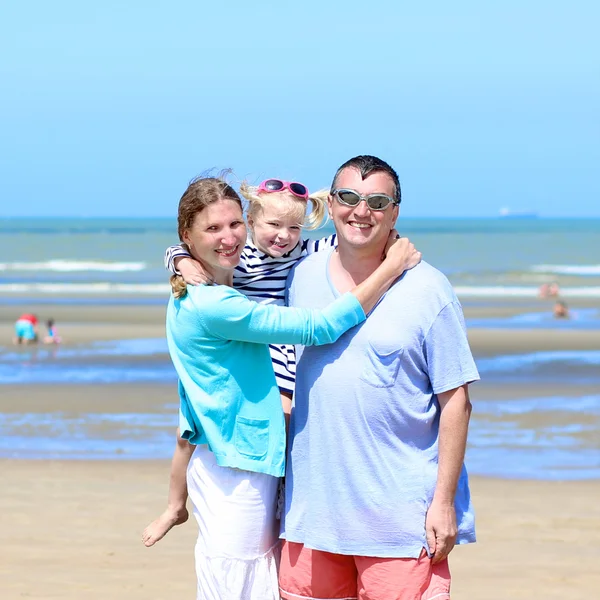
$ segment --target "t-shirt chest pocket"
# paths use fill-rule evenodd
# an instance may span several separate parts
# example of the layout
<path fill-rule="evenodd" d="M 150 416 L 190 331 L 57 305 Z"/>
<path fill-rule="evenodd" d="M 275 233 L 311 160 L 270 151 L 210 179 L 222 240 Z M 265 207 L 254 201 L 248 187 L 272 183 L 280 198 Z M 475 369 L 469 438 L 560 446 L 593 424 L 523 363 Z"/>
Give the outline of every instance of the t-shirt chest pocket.
<path fill-rule="evenodd" d="M 360 379 L 375 387 L 384 388 L 390 387 L 395 384 L 401 364 L 404 350 L 402 347 L 395 346 L 391 344 L 367 342 L 364 355 L 364 366 L 360 375 Z"/>

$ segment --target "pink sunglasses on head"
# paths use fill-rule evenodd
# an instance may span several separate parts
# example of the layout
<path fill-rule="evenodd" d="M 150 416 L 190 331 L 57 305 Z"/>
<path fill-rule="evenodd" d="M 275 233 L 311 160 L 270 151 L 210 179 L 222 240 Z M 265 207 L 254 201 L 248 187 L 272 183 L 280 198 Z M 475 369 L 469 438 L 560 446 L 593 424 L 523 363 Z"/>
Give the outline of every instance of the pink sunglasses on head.
<path fill-rule="evenodd" d="M 260 184 L 258 188 L 258 192 L 265 192 L 269 193 L 282 191 L 286 189 L 290 191 L 294 195 L 302 199 L 307 200 L 309 196 L 309 192 L 307 187 L 300 183 L 294 182 L 290 182 L 278 179 L 267 179 Z"/>

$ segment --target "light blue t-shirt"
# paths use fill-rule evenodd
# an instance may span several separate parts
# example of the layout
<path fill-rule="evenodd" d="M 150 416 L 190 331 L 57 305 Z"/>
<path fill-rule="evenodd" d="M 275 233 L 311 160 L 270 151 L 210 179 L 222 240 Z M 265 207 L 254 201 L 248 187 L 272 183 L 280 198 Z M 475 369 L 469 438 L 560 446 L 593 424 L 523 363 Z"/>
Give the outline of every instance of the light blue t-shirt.
<path fill-rule="evenodd" d="M 404 275 L 383 298 L 363 324 L 344 334 L 337 342 L 326 347 L 297 348 L 298 361 L 295 399 L 291 418 L 286 477 L 286 512 L 281 534 L 290 541 L 303 543 L 308 547 L 333 553 L 385 557 L 418 557 L 426 545 L 425 518 L 436 486 L 440 406 L 436 395 L 480 378 L 467 341 L 461 306 L 445 276 L 424 261 Z M 329 277 L 330 251 L 310 255 L 290 274 L 289 305 L 298 307 L 321 308 L 339 296 Z M 463 466 L 455 502 L 459 532 L 458 543 L 475 542 L 474 521 L 466 471 Z"/>

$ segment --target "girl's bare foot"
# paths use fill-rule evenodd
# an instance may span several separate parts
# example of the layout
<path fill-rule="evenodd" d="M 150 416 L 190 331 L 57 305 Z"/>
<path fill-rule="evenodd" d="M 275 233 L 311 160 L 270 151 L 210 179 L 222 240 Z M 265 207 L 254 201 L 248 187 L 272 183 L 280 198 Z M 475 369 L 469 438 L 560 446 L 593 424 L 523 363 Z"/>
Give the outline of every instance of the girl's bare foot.
<path fill-rule="evenodd" d="M 142 535 L 142 540 L 145 546 L 149 547 L 153 545 L 164 537 L 172 527 L 179 525 L 187 521 L 190 516 L 185 506 L 179 509 L 175 509 L 167 508 L 159 517 L 146 527 Z"/>

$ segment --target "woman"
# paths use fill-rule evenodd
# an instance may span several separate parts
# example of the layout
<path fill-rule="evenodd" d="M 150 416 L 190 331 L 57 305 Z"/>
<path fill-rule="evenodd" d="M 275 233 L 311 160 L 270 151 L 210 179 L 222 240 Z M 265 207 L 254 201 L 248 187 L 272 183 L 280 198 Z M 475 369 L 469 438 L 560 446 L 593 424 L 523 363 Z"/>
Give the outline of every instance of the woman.
<path fill-rule="evenodd" d="M 322 311 L 314 311 L 255 303 L 231 287 L 233 274 L 246 241 L 246 230 L 239 195 L 225 182 L 216 178 L 200 178 L 190 184 L 180 201 L 178 216 L 178 234 L 211 279 L 212 284 L 186 288 L 179 278 L 172 278 L 173 292 L 167 311 L 167 337 L 171 356 L 179 377 L 181 437 L 195 446 L 187 474 L 189 492 L 200 531 L 196 547 L 196 565 L 199 599 L 238 599 L 261 600 L 278 598 L 276 559 L 278 541 L 275 512 L 278 478 L 284 474 L 285 446 L 284 418 L 268 348 L 269 343 L 313 345 L 333 342 L 352 326 L 359 324 L 393 282 L 418 255 L 406 240 L 394 244 L 380 267 L 371 277 Z"/>

